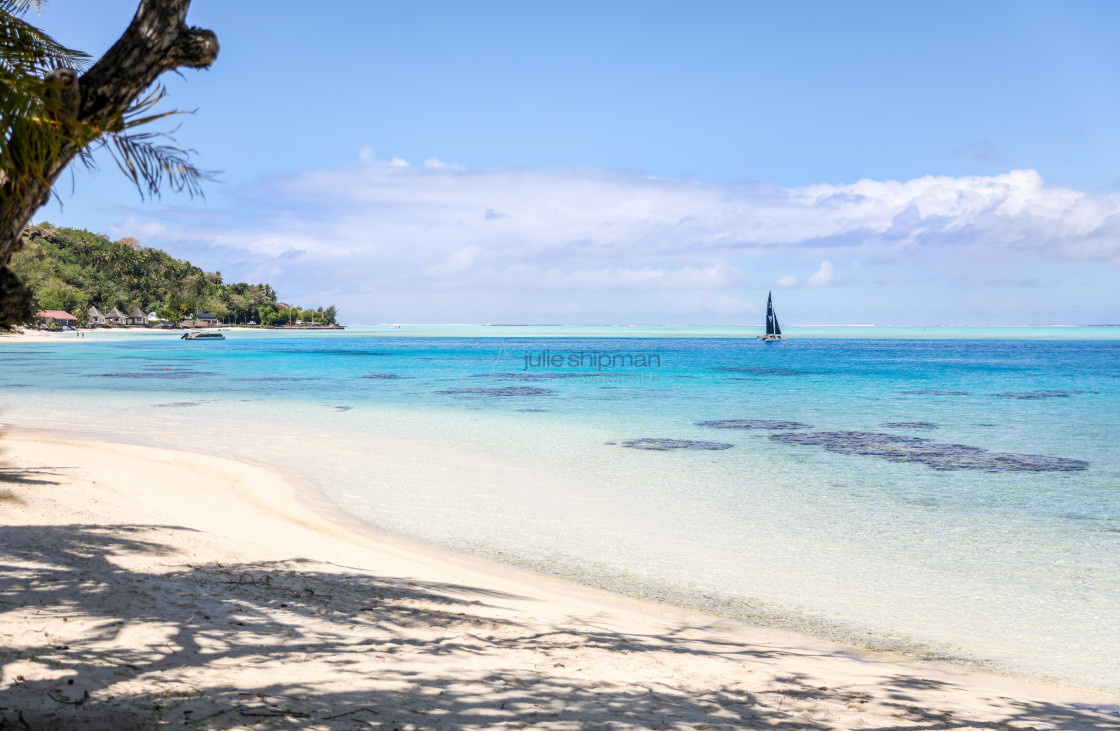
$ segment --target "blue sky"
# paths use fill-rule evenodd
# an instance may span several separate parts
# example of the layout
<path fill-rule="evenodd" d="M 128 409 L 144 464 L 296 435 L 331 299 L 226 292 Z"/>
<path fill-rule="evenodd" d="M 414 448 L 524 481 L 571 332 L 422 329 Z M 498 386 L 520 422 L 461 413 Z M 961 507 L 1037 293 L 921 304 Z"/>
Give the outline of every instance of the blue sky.
<path fill-rule="evenodd" d="M 525 3 L 339 2 L 318 10 L 307 3 L 194 0 L 188 21 L 216 31 L 223 49 L 212 70 L 164 77 L 175 107 L 198 110 L 175 133 L 201 166 L 222 171 L 201 201 L 174 194 L 143 203 L 106 159 L 95 177 L 79 169 L 59 181 L 59 198 L 36 218 L 142 240 L 235 280 L 270 281 L 286 299 L 309 305 L 337 304 L 348 322 L 456 322 L 733 324 L 759 321 L 770 288 L 787 324 L 1084 324 L 1120 322 L 1120 53 L 1114 40 L 1120 5 L 1107 2 L 768 3 L 544 2 Z M 98 56 L 121 34 L 135 10 L 135 0 L 50 0 L 39 23 L 63 42 Z"/>

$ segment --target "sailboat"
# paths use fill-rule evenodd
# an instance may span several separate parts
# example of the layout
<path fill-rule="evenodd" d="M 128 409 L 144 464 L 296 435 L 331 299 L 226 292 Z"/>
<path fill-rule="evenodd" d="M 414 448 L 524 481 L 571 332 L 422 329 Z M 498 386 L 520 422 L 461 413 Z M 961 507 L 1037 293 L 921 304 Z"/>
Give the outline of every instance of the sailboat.
<path fill-rule="evenodd" d="M 766 334 L 763 336 L 758 336 L 757 339 L 769 342 L 777 341 L 782 339 L 780 327 L 772 303 L 772 292 L 768 292 L 766 320 Z"/>

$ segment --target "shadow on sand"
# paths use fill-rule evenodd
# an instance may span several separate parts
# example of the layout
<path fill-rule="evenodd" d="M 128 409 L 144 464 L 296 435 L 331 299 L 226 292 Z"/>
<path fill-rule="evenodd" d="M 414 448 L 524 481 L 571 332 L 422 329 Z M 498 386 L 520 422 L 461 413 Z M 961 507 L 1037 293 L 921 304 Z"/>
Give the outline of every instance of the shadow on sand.
<path fill-rule="evenodd" d="M 0 629 L 0 664 L 5 667 L 0 689 L 0 729 L 235 728 L 522 728 L 745 728 L 820 730 L 837 728 L 836 721 L 812 712 L 822 704 L 857 710 L 869 701 L 887 707 L 898 723 L 861 726 L 878 729 L 1022 728 L 1120 729 L 1120 722 L 1070 706 L 1002 701 L 1007 713 L 1000 723 L 939 712 L 922 699 L 947 685 L 906 675 L 884 677 L 875 687 L 829 688 L 797 675 L 748 680 L 731 676 L 685 693 L 670 674 L 643 682 L 585 682 L 580 662 L 591 657 L 668 664 L 679 654 L 727 659 L 729 669 L 790 654 L 783 650 L 726 644 L 701 628 L 683 626 L 659 637 L 557 626 L 547 631 L 492 610 L 512 596 L 469 586 L 384 578 L 362 570 L 299 559 L 249 565 L 193 564 L 154 537 L 152 525 L 69 525 L 0 528 Z M 160 556 L 165 572 L 136 572 L 111 556 Z M 129 644 L 126 633 L 140 622 L 161 628 L 160 640 Z M 279 663 L 290 669 L 281 681 L 255 682 L 256 667 Z M 493 659 L 504 659 L 513 650 L 536 659 L 531 665 L 518 660 L 495 672 Z M 165 527 L 190 542 L 191 530 Z M 456 672 L 447 674 L 447 656 L 455 658 Z"/>

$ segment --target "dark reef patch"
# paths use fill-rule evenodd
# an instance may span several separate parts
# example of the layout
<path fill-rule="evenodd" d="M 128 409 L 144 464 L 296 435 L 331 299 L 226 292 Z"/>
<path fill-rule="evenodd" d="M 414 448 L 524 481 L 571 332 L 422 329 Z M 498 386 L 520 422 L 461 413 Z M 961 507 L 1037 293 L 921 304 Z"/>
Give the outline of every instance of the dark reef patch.
<path fill-rule="evenodd" d="M 266 377 L 246 377 L 234 379 L 234 380 L 244 382 L 293 382 L 302 381 L 323 380 L 323 377 L 307 377 L 285 376 L 268 376 Z"/>
<path fill-rule="evenodd" d="M 124 378 L 147 379 L 181 379 L 200 376 L 212 376 L 217 374 L 213 372 L 204 371 L 172 370 L 171 369 L 147 372 L 92 374 L 86 374 L 86 377 L 105 378 Z"/>
<path fill-rule="evenodd" d="M 274 349 L 261 352 L 288 355 L 327 355 L 350 356 L 388 356 L 393 354 L 388 352 L 359 350 L 355 349 L 343 350 L 319 349 Z"/>
<path fill-rule="evenodd" d="M 967 445 L 934 443 L 924 438 L 865 432 L 800 432 L 771 435 L 771 440 L 788 444 L 820 446 L 831 452 L 854 455 L 872 456 L 900 462 L 917 462 L 939 470 L 973 469 L 997 472 L 1008 471 L 1073 471 L 1086 469 L 1090 464 L 1080 460 L 1045 456 L 995 452 Z"/>
<path fill-rule="evenodd" d="M 778 420 L 751 420 L 734 419 L 730 420 L 717 420 L 696 422 L 696 426 L 708 428 L 742 429 L 785 430 L 811 428 L 812 425 L 799 422 Z"/>
<path fill-rule="evenodd" d="M 366 374 L 361 376 L 362 379 L 383 380 L 394 380 L 406 377 L 395 374 L 381 373 L 374 373 L 372 374 Z"/>
<path fill-rule="evenodd" d="M 476 395 L 500 397 L 548 395 L 556 393 L 556 390 L 531 387 L 510 386 L 508 387 L 496 387 L 492 388 L 476 387 L 439 390 L 436 394 L 447 395 Z"/>
<path fill-rule="evenodd" d="M 342 412 L 354 409 L 352 406 L 344 405 L 332 405 L 331 408 L 334 408 L 337 412 Z"/>
<path fill-rule="evenodd" d="M 157 356 L 137 355 L 122 354 L 113 356 L 115 359 L 136 360 L 146 361 L 160 363 L 174 363 L 195 362 L 199 359 L 195 357 L 177 357 L 161 355 Z"/>
<path fill-rule="evenodd" d="M 532 413 L 544 413 L 548 411 L 547 409 L 539 408 L 527 408 L 523 409 L 518 409 L 517 412 Z"/>
<path fill-rule="evenodd" d="M 733 444 L 707 441 L 658 438 L 623 439 L 620 445 L 627 448 L 658 451 L 683 450 L 723 450 L 731 448 Z"/>
<path fill-rule="evenodd" d="M 556 373 L 531 373 L 497 372 L 499 373 L 476 374 L 472 374 L 468 377 L 504 381 L 542 381 L 565 377 L 568 374 Z"/>
<path fill-rule="evenodd" d="M 824 372 L 822 371 L 792 368 L 776 367 L 746 366 L 721 366 L 714 369 L 717 372 L 735 373 L 760 377 L 790 377 L 814 374 Z"/>
<path fill-rule="evenodd" d="M 916 421 L 914 422 L 891 422 L 879 424 L 882 428 L 905 429 L 930 430 L 939 428 L 937 424 L 930 422 Z"/>
<path fill-rule="evenodd" d="M 901 394 L 912 395 L 954 396 L 967 396 L 972 395 L 971 392 L 954 390 L 940 390 L 932 389 L 930 390 L 906 390 L 900 391 Z"/>
<path fill-rule="evenodd" d="M 1055 398 L 1069 398 L 1073 396 L 1075 392 L 1058 390 L 1038 390 L 1040 391 L 1020 392 L 1012 392 L 996 394 L 998 398 L 1025 400 L 1041 400 Z"/>

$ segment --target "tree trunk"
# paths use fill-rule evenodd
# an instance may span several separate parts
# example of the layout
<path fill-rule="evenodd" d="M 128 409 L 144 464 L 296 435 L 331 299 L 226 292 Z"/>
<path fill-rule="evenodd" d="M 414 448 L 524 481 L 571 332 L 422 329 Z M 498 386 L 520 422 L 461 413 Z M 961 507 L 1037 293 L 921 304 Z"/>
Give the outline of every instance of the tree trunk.
<path fill-rule="evenodd" d="M 76 95 L 80 102 L 77 106 L 77 119 L 83 123 L 101 126 L 108 120 L 123 114 L 137 97 L 164 72 L 181 67 L 208 68 L 216 58 L 220 47 L 213 31 L 189 27 L 184 23 L 190 0 L 142 0 L 132 22 L 122 36 L 98 62 L 79 78 L 70 80 L 71 87 L 67 95 Z M 57 159 L 51 161 L 41 176 L 17 192 L 12 181 L 0 176 L 0 327 L 27 321 L 31 307 L 30 293 L 7 267 L 12 254 L 19 245 L 20 235 L 36 211 L 49 200 L 50 190 L 57 178 L 80 150 L 76 145 L 65 145 Z"/>

